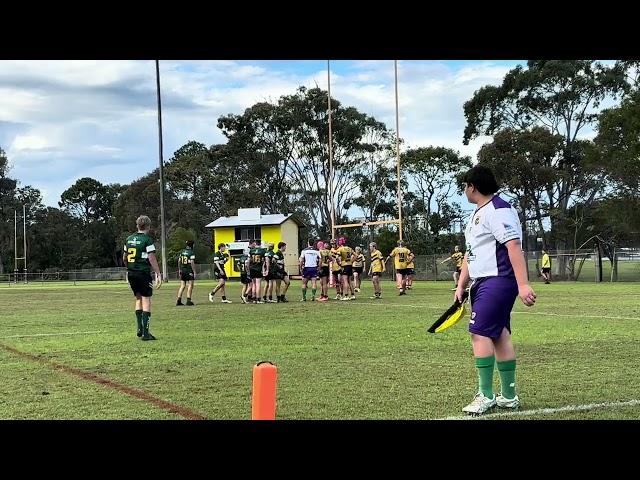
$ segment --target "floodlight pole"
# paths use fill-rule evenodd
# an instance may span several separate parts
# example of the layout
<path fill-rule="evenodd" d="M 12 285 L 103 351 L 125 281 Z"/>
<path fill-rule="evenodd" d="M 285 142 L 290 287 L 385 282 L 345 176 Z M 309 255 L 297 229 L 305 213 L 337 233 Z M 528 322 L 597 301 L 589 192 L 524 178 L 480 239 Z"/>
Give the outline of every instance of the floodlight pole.
<path fill-rule="evenodd" d="M 163 155 L 162 125 L 161 106 L 160 81 L 159 65 L 159 61 L 155 59 L 156 73 L 157 97 L 158 120 L 159 138 L 159 163 L 160 195 L 161 236 L 162 268 L 162 275 L 163 281 L 167 281 L 168 271 L 166 253 L 166 237 L 165 220 L 164 197 Z"/>

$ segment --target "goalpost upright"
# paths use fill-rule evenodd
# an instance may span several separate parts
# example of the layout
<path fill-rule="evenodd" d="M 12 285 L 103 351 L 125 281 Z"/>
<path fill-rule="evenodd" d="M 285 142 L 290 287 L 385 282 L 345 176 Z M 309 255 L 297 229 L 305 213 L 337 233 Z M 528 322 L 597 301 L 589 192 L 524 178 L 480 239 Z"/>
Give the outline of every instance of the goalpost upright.
<path fill-rule="evenodd" d="M 399 128 L 398 82 L 397 60 L 394 60 L 395 84 L 395 102 L 396 124 L 396 159 L 398 218 L 391 220 L 375 221 L 371 222 L 365 221 L 361 223 L 355 223 L 335 225 L 335 208 L 333 178 L 332 134 L 331 97 L 330 61 L 327 61 L 328 95 L 328 123 L 329 135 L 328 139 L 329 155 L 329 192 L 331 219 L 331 226 L 332 238 L 335 238 L 335 233 L 337 228 L 350 228 L 370 226 L 374 225 L 393 224 L 398 224 L 399 239 L 403 240 L 402 223 L 402 209 L 401 205 L 402 199 L 400 169 L 400 151 Z"/>

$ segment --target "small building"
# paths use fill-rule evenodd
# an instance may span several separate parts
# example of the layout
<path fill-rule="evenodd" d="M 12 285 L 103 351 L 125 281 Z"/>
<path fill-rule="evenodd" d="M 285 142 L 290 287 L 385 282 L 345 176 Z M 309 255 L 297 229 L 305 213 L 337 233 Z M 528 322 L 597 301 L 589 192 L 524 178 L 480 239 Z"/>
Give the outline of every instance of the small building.
<path fill-rule="evenodd" d="M 282 241 L 288 245 L 285 254 L 285 268 L 289 274 L 298 274 L 299 242 L 299 231 L 304 225 L 291 214 L 272 214 L 262 215 L 260 208 L 238 209 L 238 216 L 221 217 L 205 226 L 213 229 L 213 245 L 216 250 L 219 243 L 225 243 L 228 247 L 230 261 L 224 266 L 228 277 L 239 277 L 241 273 L 237 270 L 235 259 L 243 254 L 243 250 L 249 247 L 249 241 L 255 239 L 264 247 L 271 242 L 275 245 L 274 250 L 277 251 L 277 244 Z"/>

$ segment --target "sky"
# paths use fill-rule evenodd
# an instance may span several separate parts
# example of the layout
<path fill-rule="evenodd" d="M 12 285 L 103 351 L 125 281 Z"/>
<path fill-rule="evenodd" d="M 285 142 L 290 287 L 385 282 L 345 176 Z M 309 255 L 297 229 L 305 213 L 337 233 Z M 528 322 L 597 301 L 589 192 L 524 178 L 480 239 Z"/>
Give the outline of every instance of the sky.
<path fill-rule="evenodd" d="M 45 205 L 56 206 L 62 192 L 81 177 L 92 177 L 103 183 L 129 183 L 158 167 L 158 136 L 155 61 L 15 61 L 0 61 L 0 146 L 7 154 L 11 167 L 10 176 L 41 191 Z M 179 147 L 193 139 L 208 145 L 227 142 L 216 125 L 219 115 L 239 114 L 258 101 L 275 101 L 281 95 L 294 93 L 298 86 L 327 88 L 327 62 L 322 60 L 276 61 L 160 61 L 164 157 L 167 161 Z M 490 138 L 481 137 L 464 146 L 462 141 L 465 124 L 463 105 L 482 85 L 500 85 L 505 74 L 523 60 L 504 61 L 420 61 L 398 61 L 400 133 L 405 142 L 404 148 L 434 145 L 450 147 L 475 159 L 478 150 Z M 331 94 L 340 102 L 373 116 L 395 130 L 394 64 L 392 60 L 340 61 L 331 61 Z"/>

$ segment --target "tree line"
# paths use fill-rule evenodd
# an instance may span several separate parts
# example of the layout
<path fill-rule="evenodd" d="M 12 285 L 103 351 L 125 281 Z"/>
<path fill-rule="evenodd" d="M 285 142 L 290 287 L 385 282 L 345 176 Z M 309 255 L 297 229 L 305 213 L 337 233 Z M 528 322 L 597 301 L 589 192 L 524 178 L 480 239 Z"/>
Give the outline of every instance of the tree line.
<path fill-rule="evenodd" d="M 492 139 L 481 147 L 476 160 L 493 168 L 502 185 L 501 193 L 517 208 L 524 228 L 526 249 L 546 248 L 569 251 L 592 241 L 609 254 L 618 247 L 638 244 L 640 193 L 640 61 L 621 61 L 608 65 L 593 61 L 550 61 L 532 60 L 507 72 L 501 85 L 481 87 L 463 107 L 466 120 L 463 143 L 485 135 Z M 307 227 L 301 234 L 327 238 L 331 232 L 331 182 L 334 190 L 336 224 L 397 218 L 398 207 L 395 144 L 395 132 L 374 117 L 331 99 L 333 171 L 329 168 L 327 92 L 319 88 L 301 88 L 272 102 L 259 102 L 240 113 L 221 116 L 216 123 L 227 139 L 225 144 L 209 145 L 193 140 L 180 147 L 165 164 L 165 200 L 168 260 L 173 261 L 186 239 L 196 239 L 198 262 L 208 262 L 212 248 L 211 231 L 204 226 L 219 216 L 235 215 L 238 208 L 260 206 L 263 213 L 295 213 Z M 121 266 L 120 249 L 140 213 L 149 215 L 159 230 L 159 182 L 157 169 L 127 185 L 105 184 L 93 178 L 81 178 L 62 193 L 57 207 L 44 207 L 39 189 L 22 185 L 9 175 L 9 160 L 0 148 L 0 271 L 13 270 L 13 212 L 27 205 L 29 271 Z M 402 153 L 401 186 L 404 236 L 417 254 L 443 253 L 464 240 L 459 231 L 469 207 L 454 201 L 461 193 L 459 176 L 474 163 L 471 158 L 444 146 L 409 148 Z M 394 226 L 345 230 L 355 246 L 373 239 L 388 250 L 398 237 Z M 591 129 L 596 133 L 589 138 L 583 134 Z"/>

